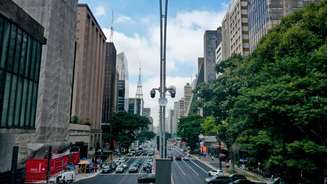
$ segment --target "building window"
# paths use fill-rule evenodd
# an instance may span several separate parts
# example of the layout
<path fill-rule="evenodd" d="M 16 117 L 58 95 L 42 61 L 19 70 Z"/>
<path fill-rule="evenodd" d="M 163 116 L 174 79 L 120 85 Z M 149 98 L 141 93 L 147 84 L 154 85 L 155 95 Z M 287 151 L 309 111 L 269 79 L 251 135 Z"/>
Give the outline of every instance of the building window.
<path fill-rule="evenodd" d="M 40 65 L 41 61 L 41 52 L 42 46 L 40 41 L 38 41 L 10 21 L 0 15 L 0 53 L 1 57 L 0 62 L 0 128 L 19 128 L 34 129 L 35 121 L 36 107 Z"/>

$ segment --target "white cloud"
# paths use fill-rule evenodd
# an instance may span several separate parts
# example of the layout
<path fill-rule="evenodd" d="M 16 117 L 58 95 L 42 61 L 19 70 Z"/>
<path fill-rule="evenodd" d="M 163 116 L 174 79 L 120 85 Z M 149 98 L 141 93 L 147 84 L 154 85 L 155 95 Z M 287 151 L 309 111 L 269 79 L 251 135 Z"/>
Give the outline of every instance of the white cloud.
<path fill-rule="evenodd" d="M 216 29 L 221 23 L 224 13 L 224 12 L 196 11 L 185 11 L 177 12 L 176 17 L 168 17 L 167 48 L 167 70 L 175 69 L 185 74 L 184 68 L 174 68 L 179 64 L 191 66 L 196 69 L 196 62 L 198 57 L 203 55 L 203 35 L 205 30 L 212 29 Z M 152 114 L 156 127 L 158 124 L 158 114 L 159 110 L 158 105 L 158 99 L 151 99 L 149 96 L 150 89 L 159 86 L 159 23 L 150 21 L 151 19 L 145 17 L 145 19 L 141 19 L 138 26 L 144 26 L 148 28 L 144 36 L 136 33 L 131 36 L 127 36 L 126 34 L 119 32 L 114 32 L 114 42 L 118 52 L 124 51 L 129 62 L 129 74 L 135 76 L 138 74 L 139 62 L 141 62 L 143 73 L 143 87 L 145 106 L 152 108 Z M 173 101 L 179 100 L 183 95 L 183 88 L 186 83 L 190 82 L 190 77 L 178 76 L 167 76 L 167 85 L 175 85 L 177 89 L 177 96 L 175 100 L 169 99 L 169 108 L 173 108 Z M 136 88 L 136 83 L 130 83 L 130 95 L 131 97 L 135 96 Z M 110 34 L 110 29 L 103 29 L 108 39 Z M 127 21 L 130 19 L 121 17 L 121 21 Z M 193 71 L 189 71 L 191 76 Z"/>
<path fill-rule="evenodd" d="M 95 11 L 95 15 L 99 17 L 102 16 L 104 16 L 106 14 L 106 10 L 105 6 L 100 5 L 96 7 Z"/>
<path fill-rule="evenodd" d="M 115 21 L 116 23 L 120 23 L 133 22 L 132 18 L 127 16 L 119 16 Z"/>

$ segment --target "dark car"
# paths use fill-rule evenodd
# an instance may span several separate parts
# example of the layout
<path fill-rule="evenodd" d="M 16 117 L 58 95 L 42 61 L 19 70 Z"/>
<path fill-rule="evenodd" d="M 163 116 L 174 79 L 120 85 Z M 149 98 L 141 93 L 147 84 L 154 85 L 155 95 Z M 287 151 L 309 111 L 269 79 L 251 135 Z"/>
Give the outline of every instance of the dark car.
<path fill-rule="evenodd" d="M 139 176 L 137 180 L 139 184 L 146 183 L 155 183 L 156 181 L 155 175 L 153 174 L 145 174 L 147 175 L 143 175 Z"/>
<path fill-rule="evenodd" d="M 259 184 L 261 183 L 255 182 L 253 182 L 249 180 L 245 179 L 239 179 L 237 180 L 236 180 L 232 182 L 228 183 L 231 184 Z"/>
<path fill-rule="evenodd" d="M 207 184 L 227 184 L 231 182 L 231 178 L 228 176 L 215 176 L 207 178 L 206 177 L 205 182 Z"/>
<path fill-rule="evenodd" d="M 111 173 L 115 171 L 116 170 L 109 165 L 105 165 L 102 169 L 102 171 L 100 172 L 105 173 Z"/>
<path fill-rule="evenodd" d="M 230 174 L 231 181 L 242 180 L 240 179 L 244 180 L 248 180 L 247 179 L 245 176 L 237 174 L 232 174 L 231 176 Z"/>
<path fill-rule="evenodd" d="M 183 156 L 179 155 L 175 157 L 175 159 L 181 161 L 182 157 Z"/>

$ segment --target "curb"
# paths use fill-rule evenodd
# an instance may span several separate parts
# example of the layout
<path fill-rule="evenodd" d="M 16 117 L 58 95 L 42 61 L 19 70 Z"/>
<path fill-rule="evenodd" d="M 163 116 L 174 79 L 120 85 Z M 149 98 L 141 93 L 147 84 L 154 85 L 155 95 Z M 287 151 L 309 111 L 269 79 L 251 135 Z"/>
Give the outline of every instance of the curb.
<path fill-rule="evenodd" d="M 86 177 L 80 178 L 75 180 L 74 182 L 77 182 L 82 180 L 89 179 L 95 177 L 101 173 L 101 170 L 96 173 L 92 175 Z"/>

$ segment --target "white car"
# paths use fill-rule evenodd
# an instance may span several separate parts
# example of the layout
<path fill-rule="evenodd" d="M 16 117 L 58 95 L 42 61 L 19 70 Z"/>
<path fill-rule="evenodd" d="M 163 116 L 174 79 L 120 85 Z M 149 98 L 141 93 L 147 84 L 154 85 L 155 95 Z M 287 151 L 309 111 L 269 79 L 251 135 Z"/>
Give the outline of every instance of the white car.
<path fill-rule="evenodd" d="M 208 170 L 208 175 L 211 176 L 223 176 L 224 174 L 223 170 L 217 169 L 219 170 L 209 171 Z"/>

